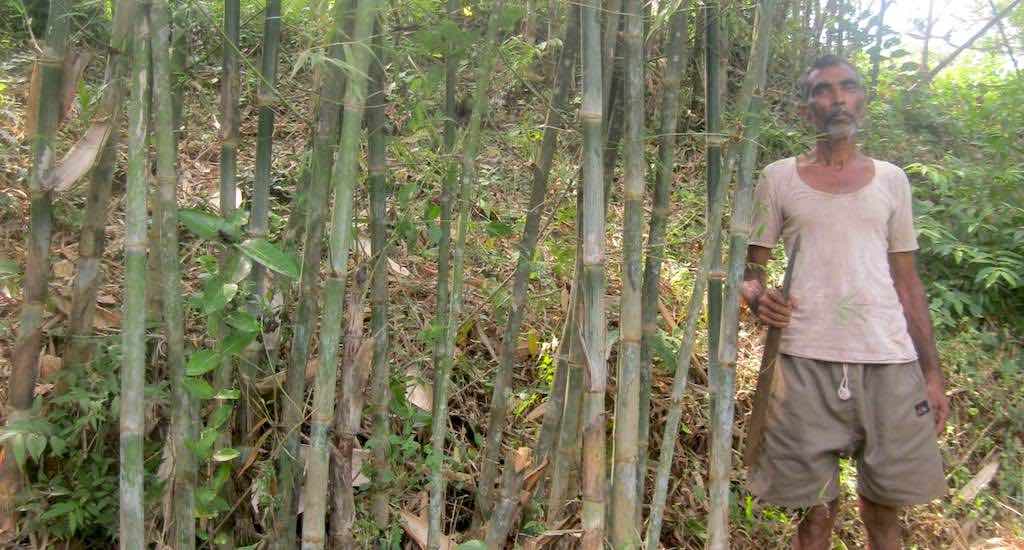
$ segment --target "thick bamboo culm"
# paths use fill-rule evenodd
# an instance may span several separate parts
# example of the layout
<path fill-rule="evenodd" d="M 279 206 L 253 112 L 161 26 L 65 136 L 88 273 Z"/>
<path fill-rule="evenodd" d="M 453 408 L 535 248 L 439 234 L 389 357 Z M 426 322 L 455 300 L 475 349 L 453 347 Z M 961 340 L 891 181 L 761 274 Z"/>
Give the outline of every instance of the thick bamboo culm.
<path fill-rule="evenodd" d="M 645 483 L 649 445 L 651 374 L 654 340 L 658 338 L 657 327 L 660 274 L 665 251 L 666 230 L 676 154 L 676 135 L 679 113 L 681 81 L 689 62 L 688 21 L 689 17 L 688 0 L 684 0 L 670 18 L 665 53 L 667 60 L 664 77 L 660 116 L 658 169 L 656 178 L 648 236 L 643 283 L 642 310 L 643 336 L 641 348 L 640 413 L 638 459 L 638 497 L 642 503 L 645 496 Z"/>
<path fill-rule="evenodd" d="M 139 5 L 137 13 L 142 16 L 135 27 L 132 55 L 132 70 L 128 128 L 128 159 L 125 207 L 125 286 L 122 346 L 120 429 L 120 456 L 119 545 L 122 550 L 132 550 L 145 547 L 143 437 L 145 418 L 144 390 L 146 354 L 145 350 L 147 214 L 147 160 L 148 156 L 147 125 L 149 118 L 147 95 L 149 83 L 150 31 L 145 6 Z"/>
<path fill-rule="evenodd" d="M 76 267 L 76 275 L 73 283 L 71 312 L 68 325 L 68 344 L 63 358 L 69 367 L 81 366 L 90 358 L 92 350 L 93 322 L 97 294 L 102 278 L 101 260 L 106 244 L 105 232 L 113 177 L 118 158 L 118 145 L 122 142 L 119 131 L 114 130 L 121 120 L 131 60 L 129 54 L 133 37 L 136 3 L 132 0 L 118 0 L 111 28 L 110 45 L 105 72 L 103 94 L 95 122 L 103 121 L 110 126 L 110 134 L 102 147 L 98 162 L 89 175 L 89 183 L 79 245 L 79 257 Z"/>
<path fill-rule="evenodd" d="M 454 200 L 457 194 L 456 167 L 453 157 L 456 135 L 456 95 L 458 62 L 454 44 L 449 42 L 445 62 L 445 114 L 443 150 L 447 158 L 439 203 L 441 207 L 439 223 L 440 234 L 438 248 L 435 316 L 433 325 L 434 343 L 432 354 L 434 373 L 432 423 L 431 432 L 431 455 L 429 485 L 428 528 L 428 550 L 434 550 L 440 543 L 445 487 L 443 472 L 443 454 L 448 422 L 446 415 L 448 373 L 452 360 L 447 350 L 450 310 L 450 290 L 452 242 L 451 227 Z M 448 0 L 446 7 L 447 16 L 455 20 L 460 4 L 459 0 Z M 439 400 L 444 400 L 443 411 L 437 410 Z"/>
<path fill-rule="evenodd" d="M 605 195 L 604 191 L 602 67 L 597 0 L 589 0 L 581 5 L 583 96 L 581 115 L 584 142 L 583 167 L 582 210 L 579 214 L 583 237 L 582 254 L 582 299 L 584 314 L 581 319 L 582 351 L 586 365 L 586 379 L 582 410 L 583 441 L 582 464 L 582 533 L 581 545 L 584 550 L 597 550 L 603 548 L 605 533 L 605 515 L 607 484 L 605 469 L 606 441 L 604 404 L 607 380 L 607 367 L 605 357 L 605 336 L 606 332 L 604 304 L 605 224 Z"/>
<path fill-rule="evenodd" d="M 623 39 L 624 53 L 623 66 L 625 135 L 623 140 L 624 162 L 623 193 L 624 208 L 620 314 L 619 318 L 620 338 L 614 429 L 614 453 L 612 475 L 610 538 L 613 547 L 626 549 L 639 547 L 639 527 L 636 520 L 639 503 L 636 489 L 638 484 L 637 460 L 640 392 L 639 379 L 642 330 L 641 302 L 642 294 L 642 225 L 646 159 L 644 154 L 644 81 L 642 41 L 642 14 L 639 0 L 626 0 Z"/>
<path fill-rule="evenodd" d="M 548 111 L 538 160 L 535 164 L 524 232 L 518 247 L 519 255 L 513 279 L 512 302 L 506 322 L 500 357 L 500 364 L 492 395 L 485 451 L 477 491 L 477 514 L 485 518 L 493 503 L 493 489 L 498 477 L 501 438 L 505 427 L 516 359 L 515 352 L 526 307 L 530 274 L 537 244 L 548 184 L 559 132 L 562 127 L 579 44 L 579 17 L 570 15 L 555 81 L 555 91 Z M 539 461 L 547 456 L 554 434 L 554 422 L 547 422 L 547 431 L 540 437 L 543 457 L 538 453 Z M 549 398 L 549 408 L 560 407 L 565 393 L 557 397 L 553 395 Z M 563 368 L 563 390 L 565 377 Z"/>
<path fill-rule="evenodd" d="M 29 175 L 30 217 L 23 282 L 23 304 L 13 353 L 9 381 L 7 426 L 29 418 L 38 372 L 38 366 L 50 270 L 49 250 L 53 226 L 52 193 L 44 183 L 54 168 L 56 130 L 60 108 L 62 69 L 67 48 L 68 28 L 68 0 L 51 0 L 43 49 L 37 61 L 40 76 L 39 99 L 36 112 L 29 112 L 27 116 L 35 119 L 25 126 L 34 127 L 35 133 L 32 137 L 32 165 Z M 15 496 L 21 485 L 22 475 L 14 458 L 14 453 L 9 442 L 5 447 L 0 473 L 0 510 L 3 525 L 13 527 L 16 521 Z"/>
<path fill-rule="evenodd" d="M 463 142 L 457 202 L 459 206 L 459 212 L 456 239 L 451 251 L 451 286 L 446 323 L 443 330 L 444 340 L 444 355 L 441 365 L 443 369 L 435 373 L 431 439 L 433 459 L 431 470 L 431 487 L 428 517 L 428 549 L 433 550 L 435 544 L 439 544 L 444 503 L 444 447 L 448 430 L 448 390 L 450 372 L 454 359 L 454 340 L 457 324 L 461 317 L 466 243 L 468 234 L 470 209 L 475 202 L 475 195 L 478 178 L 476 162 L 480 145 L 483 115 L 487 107 L 488 91 L 498 52 L 498 27 L 505 0 L 497 0 L 492 4 L 484 40 L 484 48 L 476 74 L 475 88 L 472 98 L 470 118 Z M 475 516 L 474 522 L 479 521 L 479 516 Z"/>
<path fill-rule="evenodd" d="M 378 529 L 383 531 L 388 527 L 390 512 L 389 506 L 391 467 L 388 458 L 391 432 L 389 420 L 390 380 L 387 285 L 389 261 L 387 203 L 388 193 L 386 115 L 386 75 L 384 69 L 383 35 L 379 28 L 373 38 L 374 57 L 371 70 L 371 92 L 367 98 L 368 168 L 368 182 L 370 198 L 370 222 L 372 269 L 371 294 L 371 318 L 370 333 L 374 341 L 373 360 L 370 391 L 372 416 L 373 458 L 372 514 Z"/>
<path fill-rule="evenodd" d="M 307 460 L 302 539 L 302 550 L 318 550 L 324 548 L 328 474 L 328 432 L 334 418 L 339 345 L 341 336 L 345 286 L 348 272 L 347 267 L 352 241 L 352 218 L 355 186 L 358 175 L 358 163 L 370 58 L 369 39 L 376 15 L 378 0 L 358 0 L 352 44 L 346 48 L 346 63 L 350 70 L 344 100 L 344 113 L 338 149 L 331 175 L 334 197 L 329 246 L 329 274 L 325 285 L 324 300 L 325 306 L 320 334 L 320 362 L 315 379 L 310 431 L 310 446 Z M 338 489 L 352 491 L 350 485 Z"/>
<path fill-rule="evenodd" d="M 282 405 L 285 434 L 284 446 L 279 455 L 278 477 L 280 485 L 281 504 L 277 512 L 275 535 L 277 548 L 294 548 L 295 518 L 295 481 L 299 471 L 294 467 L 298 454 L 298 433 L 304 417 L 305 393 L 305 371 L 318 312 L 319 276 L 321 262 L 325 207 L 329 198 L 328 187 L 331 177 L 332 154 L 337 142 L 336 132 L 344 82 L 342 72 L 336 63 L 324 62 L 319 69 L 324 76 L 320 90 L 317 124 L 313 140 L 310 176 L 307 194 L 303 252 L 298 297 L 298 309 L 294 326 Z M 328 56 L 335 60 L 342 60 L 345 18 L 350 2 L 338 1 L 333 6 L 331 37 L 328 42 Z"/>
<path fill-rule="evenodd" d="M 172 435 L 175 452 L 175 466 L 173 476 L 174 539 L 178 548 L 195 548 L 194 496 L 197 474 L 194 456 L 187 443 L 196 438 L 197 405 L 184 387 L 184 316 L 181 295 L 180 261 L 178 255 L 177 212 L 177 140 L 174 132 L 170 50 L 170 12 L 166 0 L 156 0 L 150 10 L 152 36 L 154 128 L 158 190 L 159 266 L 165 336 L 167 340 L 167 366 L 171 381 L 173 408 Z"/>

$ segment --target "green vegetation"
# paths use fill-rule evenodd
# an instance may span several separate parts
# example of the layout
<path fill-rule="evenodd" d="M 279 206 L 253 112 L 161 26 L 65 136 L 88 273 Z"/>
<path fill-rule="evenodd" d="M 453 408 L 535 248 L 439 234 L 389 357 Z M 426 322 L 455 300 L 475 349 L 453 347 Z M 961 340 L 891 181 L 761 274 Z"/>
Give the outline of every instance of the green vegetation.
<path fill-rule="evenodd" d="M 176 548 L 286 548 L 524 547 L 577 540 L 585 547 L 774 548 L 793 534 L 793 513 L 759 503 L 745 492 L 740 461 L 764 332 L 737 302 L 752 187 L 760 165 L 808 149 L 814 139 L 797 114 L 795 82 L 807 62 L 824 51 L 850 56 L 874 96 L 861 140 L 867 153 L 905 168 L 913 186 L 920 273 L 927 287 L 953 414 L 940 440 L 951 496 L 906 514 L 908 549 L 1024 544 L 1024 116 L 1024 84 L 1015 56 L 1024 50 L 1024 9 L 1007 0 L 970 0 L 973 30 L 950 40 L 971 45 L 957 57 L 934 36 L 927 47 L 900 27 L 901 3 L 848 0 L 749 0 L 694 1 L 306 0 L 70 3 L 63 0 L 6 0 L 0 6 L 0 346 L 5 406 L 0 431 L 0 546 L 94 548 L 156 544 Z M 866 545 L 852 501 L 840 513 L 837 548 Z M 776 253 L 768 278 L 781 282 L 784 260 Z M 852 492 L 854 468 L 845 464 L 841 481 Z M 950 15 L 934 11 L 922 28 Z"/>

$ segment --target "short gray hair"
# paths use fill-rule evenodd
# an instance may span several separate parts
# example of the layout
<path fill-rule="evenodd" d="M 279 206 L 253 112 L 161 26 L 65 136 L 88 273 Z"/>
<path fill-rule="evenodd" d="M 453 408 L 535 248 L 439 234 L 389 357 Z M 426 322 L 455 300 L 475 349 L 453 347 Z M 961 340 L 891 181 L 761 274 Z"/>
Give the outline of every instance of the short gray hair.
<path fill-rule="evenodd" d="M 861 75 L 856 67 L 845 58 L 832 54 L 826 54 L 815 59 L 798 80 L 798 89 L 799 99 L 805 102 L 809 99 L 811 91 L 810 86 L 810 76 L 814 71 L 828 67 L 845 65 L 851 69 L 857 77 L 858 82 L 862 81 Z"/>

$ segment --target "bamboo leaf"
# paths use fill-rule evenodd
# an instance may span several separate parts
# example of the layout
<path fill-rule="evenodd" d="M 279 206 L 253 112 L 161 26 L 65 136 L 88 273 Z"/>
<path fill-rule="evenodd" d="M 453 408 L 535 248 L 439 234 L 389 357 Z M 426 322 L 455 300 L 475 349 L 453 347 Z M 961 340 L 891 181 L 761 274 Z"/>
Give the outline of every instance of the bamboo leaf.
<path fill-rule="evenodd" d="M 232 331 L 223 342 L 221 346 L 221 352 L 226 358 L 240 354 L 255 338 L 257 331 L 246 331 L 240 330 L 238 331 Z"/>
<path fill-rule="evenodd" d="M 246 239 L 236 247 L 246 256 L 275 272 L 293 279 L 298 279 L 300 274 L 299 264 L 293 256 L 281 250 L 275 245 L 264 239 Z"/>
<path fill-rule="evenodd" d="M 215 394 L 212 398 L 220 400 L 235 400 L 239 399 L 241 394 L 239 389 L 224 389 Z"/>
<path fill-rule="evenodd" d="M 240 456 L 240 452 L 238 450 L 231 448 L 227 448 L 223 449 L 220 449 L 215 452 L 212 459 L 216 462 L 224 462 L 232 460 Z"/>
<path fill-rule="evenodd" d="M 199 376 L 211 371 L 219 366 L 221 355 L 213 350 L 201 350 L 192 354 L 186 365 L 185 372 L 187 376 Z"/>
<path fill-rule="evenodd" d="M 186 391 L 193 397 L 197 399 L 204 400 L 210 399 L 215 396 L 215 392 L 211 385 L 201 378 L 196 377 L 186 376 L 183 381 L 183 385 Z"/>
<path fill-rule="evenodd" d="M 190 231 L 201 238 L 206 239 L 218 239 L 222 237 L 230 239 L 235 239 L 238 235 L 238 230 L 233 224 L 221 217 L 196 209 L 183 209 L 178 211 L 178 219 Z"/>
<path fill-rule="evenodd" d="M 243 311 L 239 311 L 232 314 L 226 321 L 228 325 L 244 333 L 248 333 L 254 336 L 259 331 L 260 327 L 258 321 L 251 315 Z"/>

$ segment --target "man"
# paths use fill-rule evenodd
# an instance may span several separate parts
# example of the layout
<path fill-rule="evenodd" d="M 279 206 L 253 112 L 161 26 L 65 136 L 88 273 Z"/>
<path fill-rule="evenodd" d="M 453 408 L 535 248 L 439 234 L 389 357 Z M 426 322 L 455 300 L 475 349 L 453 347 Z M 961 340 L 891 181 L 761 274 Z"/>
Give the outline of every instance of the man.
<path fill-rule="evenodd" d="M 799 550 L 827 550 L 839 504 L 838 459 L 847 456 L 856 460 L 860 508 L 871 550 L 901 548 L 900 508 L 928 502 L 947 492 L 935 435 L 942 430 L 949 410 L 934 340 L 926 297 L 915 267 L 916 237 L 912 227 L 911 190 L 905 173 L 894 165 L 868 157 L 858 150 L 856 135 L 865 114 L 865 91 L 855 67 L 837 56 L 824 56 L 814 62 L 800 81 L 800 114 L 819 134 L 813 150 L 766 166 L 757 188 L 753 230 L 742 294 L 746 303 L 762 322 L 782 329 L 781 352 L 773 380 L 761 454 L 750 473 L 750 490 L 765 502 L 804 510 L 792 547 Z M 789 249 L 799 235 L 801 243 L 788 302 L 777 289 L 765 289 L 764 268 L 780 235 Z"/>

